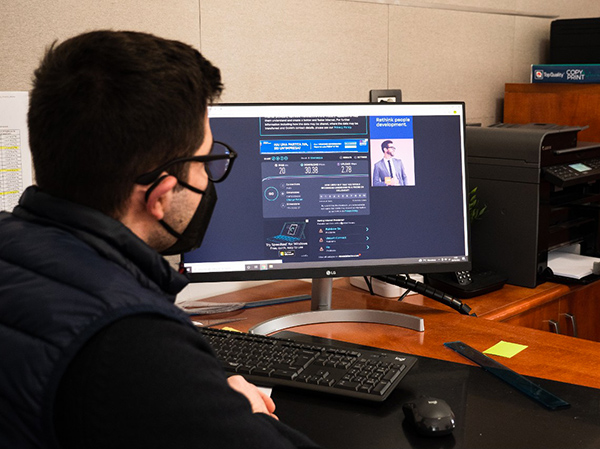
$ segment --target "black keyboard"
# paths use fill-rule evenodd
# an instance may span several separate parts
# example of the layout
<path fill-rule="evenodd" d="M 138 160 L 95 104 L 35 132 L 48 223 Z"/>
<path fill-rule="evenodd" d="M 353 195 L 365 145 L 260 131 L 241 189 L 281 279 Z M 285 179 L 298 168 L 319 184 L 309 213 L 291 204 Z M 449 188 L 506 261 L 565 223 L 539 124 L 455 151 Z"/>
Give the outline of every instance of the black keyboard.
<path fill-rule="evenodd" d="M 277 386 L 291 387 L 375 401 L 384 401 L 416 362 L 416 357 L 396 352 L 371 348 L 346 349 L 340 346 L 334 346 L 296 342 L 292 340 L 209 328 L 199 328 L 200 332 L 208 339 L 228 374 L 239 374 L 257 385 L 272 387 Z"/>

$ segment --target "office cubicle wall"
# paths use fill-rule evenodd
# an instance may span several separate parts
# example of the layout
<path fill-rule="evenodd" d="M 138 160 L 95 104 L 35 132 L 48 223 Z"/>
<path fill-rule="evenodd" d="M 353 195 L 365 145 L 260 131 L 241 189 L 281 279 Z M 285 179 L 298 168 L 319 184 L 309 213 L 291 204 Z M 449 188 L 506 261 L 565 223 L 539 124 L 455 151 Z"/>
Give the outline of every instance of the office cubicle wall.
<path fill-rule="evenodd" d="M 89 29 L 104 28 L 143 30 L 182 40 L 202 49 L 209 58 L 223 68 L 226 87 L 224 99 L 230 101 L 367 101 L 369 90 L 377 88 L 402 88 L 405 101 L 466 100 L 468 121 L 487 124 L 499 120 L 504 82 L 528 82 L 529 64 L 546 61 L 551 17 L 600 17 L 600 4 L 595 0 L 552 1 L 476 0 L 449 0 L 433 2 L 410 0 L 123 0 L 116 1 L 68 0 L 57 2 L 6 0 L 2 6 L 3 25 L 0 29 L 0 90 L 28 90 L 31 72 L 48 43 Z"/>

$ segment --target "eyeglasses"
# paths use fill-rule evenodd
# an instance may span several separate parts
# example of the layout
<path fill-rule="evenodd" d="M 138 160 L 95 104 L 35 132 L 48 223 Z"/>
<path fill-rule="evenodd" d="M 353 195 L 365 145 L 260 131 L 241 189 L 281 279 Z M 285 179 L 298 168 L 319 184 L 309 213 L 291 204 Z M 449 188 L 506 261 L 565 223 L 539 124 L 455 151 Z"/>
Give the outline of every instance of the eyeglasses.
<path fill-rule="evenodd" d="M 136 184 L 145 185 L 153 183 L 160 175 L 164 171 L 176 164 L 191 162 L 201 162 L 205 163 L 205 170 L 209 179 L 213 182 L 221 182 L 228 176 L 234 161 L 237 156 L 237 152 L 227 144 L 218 141 L 214 141 L 209 155 L 187 157 L 175 159 L 166 163 L 152 171 L 139 176 L 136 180 Z"/>

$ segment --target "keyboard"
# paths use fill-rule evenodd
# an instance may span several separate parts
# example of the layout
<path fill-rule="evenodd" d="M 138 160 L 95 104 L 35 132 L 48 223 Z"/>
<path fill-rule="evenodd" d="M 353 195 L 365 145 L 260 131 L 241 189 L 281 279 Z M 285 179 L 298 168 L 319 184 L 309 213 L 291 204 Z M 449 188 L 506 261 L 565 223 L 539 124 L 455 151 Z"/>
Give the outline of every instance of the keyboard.
<path fill-rule="evenodd" d="M 372 348 L 358 347 L 349 349 L 341 346 L 297 342 L 293 340 L 210 328 L 199 328 L 200 332 L 208 339 L 227 374 L 239 374 L 256 385 L 271 387 L 290 387 L 373 401 L 384 401 L 417 361 L 416 357 L 396 352 Z"/>

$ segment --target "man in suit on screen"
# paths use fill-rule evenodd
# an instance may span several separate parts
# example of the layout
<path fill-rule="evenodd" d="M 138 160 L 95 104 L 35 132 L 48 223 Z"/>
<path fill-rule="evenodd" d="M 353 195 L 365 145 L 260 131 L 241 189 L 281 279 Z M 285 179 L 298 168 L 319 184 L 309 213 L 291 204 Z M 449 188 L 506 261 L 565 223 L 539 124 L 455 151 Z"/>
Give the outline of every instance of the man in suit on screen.
<path fill-rule="evenodd" d="M 399 159 L 394 157 L 396 149 L 392 140 L 385 140 L 381 145 L 383 153 L 383 158 L 374 165 L 373 178 L 373 186 L 402 186 L 407 185 L 407 176 L 402 161 Z"/>

